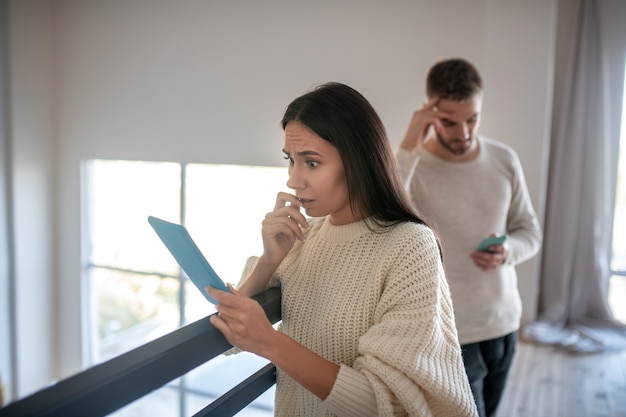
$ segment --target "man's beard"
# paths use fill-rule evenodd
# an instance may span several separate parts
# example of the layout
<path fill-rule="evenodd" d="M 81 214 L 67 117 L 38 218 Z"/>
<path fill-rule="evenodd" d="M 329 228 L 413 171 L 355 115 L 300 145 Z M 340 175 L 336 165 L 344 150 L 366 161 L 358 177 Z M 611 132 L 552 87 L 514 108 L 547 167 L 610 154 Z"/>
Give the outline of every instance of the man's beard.
<path fill-rule="evenodd" d="M 466 140 L 460 140 L 456 139 L 451 142 L 456 143 L 463 143 L 465 146 L 459 148 L 451 146 L 438 132 L 435 132 L 436 137 L 440 145 L 444 147 L 447 150 L 454 155 L 463 155 L 467 153 L 471 148 L 474 138 L 473 136 Z"/>

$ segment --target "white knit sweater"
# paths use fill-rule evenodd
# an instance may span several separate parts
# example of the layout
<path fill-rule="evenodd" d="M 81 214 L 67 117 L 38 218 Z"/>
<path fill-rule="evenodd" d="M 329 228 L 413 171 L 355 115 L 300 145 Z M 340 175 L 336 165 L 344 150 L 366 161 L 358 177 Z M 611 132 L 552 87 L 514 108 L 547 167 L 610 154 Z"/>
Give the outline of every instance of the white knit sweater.
<path fill-rule="evenodd" d="M 539 251 L 542 239 L 542 233 L 529 196 L 521 164 L 514 150 L 508 146 L 481 136 L 478 140 L 479 152 L 476 158 L 467 162 L 453 162 L 440 159 L 422 147 L 413 155 L 401 148 L 397 154 L 399 170 L 417 206 L 437 230 L 442 242 L 446 275 L 451 289 L 460 343 L 466 344 L 500 337 L 519 329 L 522 307 L 517 282 L 516 265 L 531 258 Z M 506 263 L 496 270 L 482 271 L 472 261 L 470 254 L 478 245 L 480 241 L 492 233 L 508 234 L 507 244 L 509 251 Z"/>
<path fill-rule="evenodd" d="M 455 326 L 451 300 L 434 235 L 428 227 L 411 222 L 371 231 L 364 221 L 335 227 L 325 218 L 311 219 L 304 243 L 298 241 L 270 281 L 269 286 L 280 286 L 282 293 L 282 331 L 303 345 L 329 360 L 340 365 L 340 372 L 328 398 L 324 402 L 279 370 L 277 378 L 275 415 L 280 416 L 441 416 L 476 416 L 476 408 L 463 366 Z"/>

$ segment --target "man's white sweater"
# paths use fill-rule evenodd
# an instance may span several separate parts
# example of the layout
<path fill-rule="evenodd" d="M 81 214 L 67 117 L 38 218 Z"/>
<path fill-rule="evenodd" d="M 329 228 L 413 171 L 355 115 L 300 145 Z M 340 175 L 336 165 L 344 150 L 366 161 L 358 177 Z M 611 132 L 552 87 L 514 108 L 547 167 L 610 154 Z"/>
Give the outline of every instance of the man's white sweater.
<path fill-rule="evenodd" d="M 467 162 L 452 162 L 436 157 L 421 146 L 414 155 L 400 148 L 397 154 L 399 169 L 407 187 L 417 207 L 439 234 L 443 247 L 445 272 L 451 289 L 458 333 L 461 345 L 496 338 L 519 329 L 522 309 L 514 266 L 534 256 L 540 248 L 542 235 L 527 189 L 522 168 L 516 153 L 508 146 L 479 136 L 478 140 L 479 150 L 477 158 Z M 483 239 L 492 233 L 509 235 L 507 242 L 509 253 L 505 264 L 496 270 L 485 272 L 476 267 L 469 255 Z"/>

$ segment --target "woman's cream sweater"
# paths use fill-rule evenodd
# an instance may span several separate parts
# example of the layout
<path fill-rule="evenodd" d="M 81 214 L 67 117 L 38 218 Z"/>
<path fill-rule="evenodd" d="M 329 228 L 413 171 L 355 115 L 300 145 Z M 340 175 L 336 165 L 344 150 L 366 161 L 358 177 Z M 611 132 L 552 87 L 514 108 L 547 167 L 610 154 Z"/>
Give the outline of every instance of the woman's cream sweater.
<path fill-rule="evenodd" d="M 340 371 L 329 396 L 322 401 L 278 369 L 275 408 L 275 416 L 387 416 L 398 415 L 421 416 L 476 416 L 476 409 L 464 369 L 455 327 L 452 303 L 443 270 L 437 243 L 432 231 L 427 226 L 407 222 L 388 227 L 373 226 L 375 230 L 370 230 L 364 221 L 334 227 L 327 218 L 311 219 L 304 242 L 298 241 L 271 279 L 268 286 L 280 286 L 282 293 L 282 316 L 281 331 L 323 357 L 340 365 Z M 247 271 L 254 265 L 249 261 Z"/>

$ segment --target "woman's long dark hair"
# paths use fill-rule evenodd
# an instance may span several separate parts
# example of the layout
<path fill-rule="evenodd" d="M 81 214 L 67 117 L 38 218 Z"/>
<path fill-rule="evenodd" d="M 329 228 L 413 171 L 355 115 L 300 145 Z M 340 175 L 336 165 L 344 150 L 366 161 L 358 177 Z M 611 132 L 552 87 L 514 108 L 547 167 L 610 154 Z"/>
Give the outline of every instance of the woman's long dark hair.
<path fill-rule="evenodd" d="M 338 83 L 328 83 L 319 86 L 291 102 L 285 112 L 282 122 L 283 130 L 290 121 L 297 121 L 308 127 L 320 137 L 334 145 L 338 150 L 343 162 L 352 213 L 359 219 L 370 215 L 378 225 L 387 225 L 407 221 L 425 224 L 412 204 L 407 192 L 402 185 L 396 165 L 396 161 L 382 122 L 369 102 L 359 92 L 348 86 Z"/>

